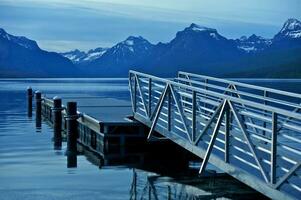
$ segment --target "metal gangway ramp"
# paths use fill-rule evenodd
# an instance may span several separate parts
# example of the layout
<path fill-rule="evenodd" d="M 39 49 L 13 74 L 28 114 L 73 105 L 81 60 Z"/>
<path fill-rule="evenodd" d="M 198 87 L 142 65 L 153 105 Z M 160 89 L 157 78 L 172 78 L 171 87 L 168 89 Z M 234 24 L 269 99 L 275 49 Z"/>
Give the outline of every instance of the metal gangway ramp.
<path fill-rule="evenodd" d="M 216 78 L 183 72 L 179 72 L 177 77 L 173 79 L 165 79 L 134 71 L 129 71 L 129 85 L 131 93 L 132 105 L 134 118 L 150 128 L 148 138 L 157 137 L 153 134 L 155 131 L 165 138 L 169 139 L 203 159 L 199 173 L 203 173 L 208 162 L 237 179 L 269 197 L 275 199 L 301 199 L 301 113 L 301 95 L 293 93 Z"/>

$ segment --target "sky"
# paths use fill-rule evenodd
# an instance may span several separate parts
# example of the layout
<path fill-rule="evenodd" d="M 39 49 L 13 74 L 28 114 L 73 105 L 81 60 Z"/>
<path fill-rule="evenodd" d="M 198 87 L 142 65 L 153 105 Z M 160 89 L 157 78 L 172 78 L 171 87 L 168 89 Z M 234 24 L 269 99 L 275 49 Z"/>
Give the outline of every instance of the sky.
<path fill-rule="evenodd" d="M 21 36 L 21 35 L 37 41 L 40 47 L 45 50 L 61 52 L 72 50 L 74 49 L 87 50 L 98 47 L 110 47 L 121 41 L 125 40 L 129 35 L 141 36 L 155 44 L 159 42 L 167 42 L 173 39 L 178 31 L 182 30 L 186 27 L 193 23 L 217 29 L 220 34 L 229 38 L 238 38 L 244 35 L 248 36 L 254 33 L 271 39 L 281 28 L 284 22 L 289 18 L 296 18 L 301 20 L 301 0 L 77 0 L 0 0 L 0 28 L 4 28 L 10 34 Z"/>

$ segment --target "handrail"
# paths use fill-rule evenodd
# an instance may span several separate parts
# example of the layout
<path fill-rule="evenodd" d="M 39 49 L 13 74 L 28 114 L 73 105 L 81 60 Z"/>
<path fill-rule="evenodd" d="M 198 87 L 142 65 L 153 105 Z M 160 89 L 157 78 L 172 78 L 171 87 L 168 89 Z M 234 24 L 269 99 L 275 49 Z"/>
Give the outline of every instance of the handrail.
<path fill-rule="evenodd" d="M 294 93 L 292 92 L 284 91 L 276 89 L 253 85 L 245 83 L 238 82 L 225 79 L 224 79 L 213 77 L 203 75 L 195 74 L 187 72 L 179 71 L 178 74 L 179 76 L 180 74 L 187 75 L 197 77 L 210 80 L 221 82 L 229 84 L 233 84 L 239 86 L 245 87 L 247 88 L 259 90 L 271 92 L 277 94 L 284 95 L 296 98 L 300 98 L 301 100 L 301 94 Z"/>
<path fill-rule="evenodd" d="M 209 88 L 211 88 L 224 91 L 224 92 L 228 92 L 235 93 L 235 94 L 249 97 L 261 100 L 278 104 L 295 108 L 300 109 L 301 109 L 301 104 L 294 103 L 278 99 L 267 97 L 256 94 L 246 92 L 237 90 L 230 89 L 226 87 L 218 86 L 213 84 L 200 82 L 200 81 L 193 80 L 182 78 L 175 78 L 175 80 L 178 80 L 182 82 L 192 83 L 195 84 L 208 87 Z"/>
<path fill-rule="evenodd" d="M 252 107 L 260 108 L 260 109 L 278 113 L 279 114 L 285 115 L 290 117 L 293 118 L 301 120 L 301 114 L 285 110 L 281 108 L 276 108 L 271 106 L 258 103 L 243 99 L 242 99 L 225 94 L 221 94 L 213 91 L 209 91 L 204 89 L 180 83 L 170 80 L 143 73 L 132 70 L 131 71 L 130 69 L 129 74 L 136 74 L 140 76 L 142 76 L 146 78 L 151 78 L 151 79 L 166 83 L 176 86 L 188 89 L 194 91 L 202 93 L 204 93 L 224 99 L 230 100 L 236 103 L 248 105 Z"/>

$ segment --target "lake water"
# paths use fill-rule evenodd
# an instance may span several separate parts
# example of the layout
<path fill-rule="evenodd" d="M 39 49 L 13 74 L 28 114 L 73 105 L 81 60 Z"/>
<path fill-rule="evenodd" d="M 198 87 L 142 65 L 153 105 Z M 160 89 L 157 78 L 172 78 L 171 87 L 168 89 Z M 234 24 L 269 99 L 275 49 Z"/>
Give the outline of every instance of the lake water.
<path fill-rule="evenodd" d="M 252 190 L 232 180 L 223 179 L 218 183 L 218 177 L 214 180 L 201 178 L 198 182 L 178 181 L 184 178 L 179 176 L 177 181 L 163 174 L 159 175 L 140 169 L 135 169 L 127 165 L 107 166 L 100 169 L 89 161 L 82 155 L 78 156 L 78 168 L 67 168 L 67 162 L 65 154 L 67 144 L 63 143 L 62 150 L 54 150 L 52 142 L 53 130 L 47 123 L 43 122 L 41 129 L 36 130 L 34 118 L 27 118 L 26 101 L 26 89 L 29 85 L 35 90 L 40 90 L 44 93 L 51 95 L 69 94 L 74 95 L 88 95 L 104 97 L 117 97 L 125 100 L 129 100 L 128 82 L 124 79 L 117 79 L 113 80 L 107 79 L 0 79 L 0 199 L 70 199 L 74 200 L 80 199 L 151 199 L 157 195 L 158 199 L 167 199 L 167 191 L 171 191 L 171 199 L 204 198 L 219 198 L 226 197 L 232 199 L 247 199 L 239 194 L 251 194 L 246 198 L 263 197 Z M 301 80 L 242 80 L 240 81 L 301 93 Z M 150 177 L 161 178 L 159 182 L 150 182 Z M 231 183 L 233 188 L 228 190 Z M 157 188 L 154 193 L 153 187 Z"/>

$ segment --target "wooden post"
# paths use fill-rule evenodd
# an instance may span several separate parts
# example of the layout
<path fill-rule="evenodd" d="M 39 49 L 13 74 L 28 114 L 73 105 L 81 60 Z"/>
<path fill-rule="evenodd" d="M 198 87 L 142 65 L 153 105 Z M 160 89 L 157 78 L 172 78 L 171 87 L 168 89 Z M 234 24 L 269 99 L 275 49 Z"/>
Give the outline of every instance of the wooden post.
<path fill-rule="evenodd" d="M 67 166 L 68 168 L 77 167 L 77 134 L 78 130 L 77 117 L 78 119 L 77 110 L 77 103 L 75 102 L 67 102 L 67 111 L 66 109 L 67 115 L 66 119 L 67 123 L 67 153 L 66 151 L 67 157 Z"/>
<path fill-rule="evenodd" d="M 42 115 L 41 111 L 42 107 L 41 108 L 42 103 L 41 105 L 42 102 L 41 93 L 38 89 L 35 93 L 36 109 L 36 127 L 39 131 L 41 128 L 41 117 L 42 119 L 41 113 Z"/>
<path fill-rule="evenodd" d="M 61 135 L 62 129 L 62 109 L 63 111 L 62 105 L 62 101 L 60 97 L 56 96 L 53 99 L 53 106 L 52 110 L 53 116 L 53 121 L 54 139 L 54 148 L 57 149 L 61 149 L 62 143 L 62 133 Z"/>
<path fill-rule="evenodd" d="M 36 107 L 36 117 L 42 118 L 41 117 L 41 101 L 42 101 L 41 97 L 41 93 L 39 90 L 35 92 Z"/>
<path fill-rule="evenodd" d="M 32 117 L 32 98 L 33 96 L 32 89 L 33 88 L 29 87 L 27 89 L 27 109 L 28 117 Z"/>

